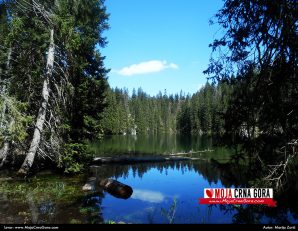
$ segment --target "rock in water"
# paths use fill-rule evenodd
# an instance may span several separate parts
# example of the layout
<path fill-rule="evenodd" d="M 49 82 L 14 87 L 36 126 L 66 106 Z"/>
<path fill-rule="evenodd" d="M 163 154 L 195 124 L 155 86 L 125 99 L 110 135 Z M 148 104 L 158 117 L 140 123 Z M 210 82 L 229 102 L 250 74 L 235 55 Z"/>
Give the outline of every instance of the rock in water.
<path fill-rule="evenodd" d="M 83 186 L 82 190 L 85 191 L 93 191 L 95 190 L 95 186 L 96 178 L 94 177 L 90 177 L 87 181 L 85 185 Z"/>

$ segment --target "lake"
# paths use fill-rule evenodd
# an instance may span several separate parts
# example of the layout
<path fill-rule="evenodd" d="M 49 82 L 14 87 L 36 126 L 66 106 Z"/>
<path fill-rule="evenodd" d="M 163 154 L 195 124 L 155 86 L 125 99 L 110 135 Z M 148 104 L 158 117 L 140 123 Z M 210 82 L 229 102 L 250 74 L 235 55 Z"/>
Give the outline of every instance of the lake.
<path fill-rule="evenodd" d="M 163 224 L 176 223 L 205 224 L 242 223 L 285 224 L 298 223 L 297 186 L 293 185 L 293 190 L 276 198 L 278 205 L 275 209 L 266 206 L 250 205 L 235 206 L 231 205 L 199 205 L 198 198 L 202 198 L 204 188 L 211 188 L 244 187 L 248 186 L 254 174 L 247 165 L 237 165 L 224 162 L 232 152 L 228 149 L 214 146 L 214 139 L 206 137 L 190 137 L 176 136 L 154 137 L 140 137 L 117 136 L 108 138 L 90 145 L 90 149 L 99 156 L 127 155 L 163 155 L 169 153 L 196 151 L 200 150 L 205 152 L 193 153 L 185 156 L 200 157 L 195 161 L 189 161 L 124 165 L 114 164 L 110 165 L 92 166 L 89 174 L 72 177 L 64 177 L 47 172 L 42 172 L 26 182 L 7 179 L 7 174 L 0 176 L 1 183 L 0 190 L 0 223 L 37 223 L 42 224 L 53 223 L 57 224 L 66 223 L 76 224 L 81 223 L 95 224 L 100 223 L 134 223 L 149 224 L 154 223 Z M 117 198 L 97 186 L 93 192 L 87 193 L 82 191 L 82 187 L 90 176 L 98 179 L 111 178 L 130 186 L 133 190 L 132 196 L 126 200 Z M 220 159 L 222 164 L 218 162 L 212 159 Z"/>
<path fill-rule="evenodd" d="M 90 150 L 92 152 L 97 156 L 142 156 L 163 155 L 179 153 L 189 153 L 194 152 L 193 156 L 196 156 L 196 151 L 200 151 L 200 156 L 207 154 L 209 159 L 211 154 L 213 157 L 221 159 L 227 159 L 231 156 L 232 151 L 225 148 L 221 146 L 216 146 L 217 139 L 206 136 L 193 136 L 173 135 L 161 134 L 159 135 L 140 135 L 136 136 L 128 135 L 125 136 L 121 135 L 110 136 L 104 137 L 101 141 L 95 142 L 89 144 Z"/>

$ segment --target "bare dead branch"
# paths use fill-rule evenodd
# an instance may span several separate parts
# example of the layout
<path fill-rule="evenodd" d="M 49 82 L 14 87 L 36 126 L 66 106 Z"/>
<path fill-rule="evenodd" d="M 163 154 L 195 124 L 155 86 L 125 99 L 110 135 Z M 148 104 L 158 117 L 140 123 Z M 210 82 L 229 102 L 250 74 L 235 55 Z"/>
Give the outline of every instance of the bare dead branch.
<path fill-rule="evenodd" d="M 298 144 L 298 140 L 293 140 L 286 145 L 288 146 L 283 147 L 282 150 L 284 150 L 284 160 L 278 164 L 274 165 L 268 165 L 268 169 L 269 173 L 264 179 L 270 182 L 274 185 L 275 185 L 276 189 L 281 189 L 286 184 L 288 172 L 290 165 L 293 161 L 294 158 L 297 157 L 298 150 L 297 149 Z"/>

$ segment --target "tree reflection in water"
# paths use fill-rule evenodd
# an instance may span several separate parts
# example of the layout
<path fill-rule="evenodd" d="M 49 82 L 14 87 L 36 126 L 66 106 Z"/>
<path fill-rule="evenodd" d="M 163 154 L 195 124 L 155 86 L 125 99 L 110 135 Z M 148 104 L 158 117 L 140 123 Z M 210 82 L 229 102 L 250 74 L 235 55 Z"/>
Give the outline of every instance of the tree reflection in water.
<path fill-rule="evenodd" d="M 180 162 L 158 163 L 154 163 L 127 165 L 113 165 L 91 166 L 91 174 L 95 175 L 98 179 L 107 178 L 127 178 L 131 171 L 135 179 L 137 177 L 142 179 L 145 174 L 153 168 L 158 170 L 162 174 L 166 174 L 170 169 L 182 172 L 192 171 L 202 176 L 209 184 L 209 185 L 221 182 L 222 186 L 227 188 L 232 187 L 252 187 L 260 176 L 254 167 L 247 164 L 239 164 L 234 162 L 230 162 L 222 164 L 214 160 L 209 161 L 194 161 Z M 272 208 L 260 205 L 243 205 L 239 206 L 235 205 L 219 205 L 213 207 L 218 209 L 225 214 L 230 214 L 233 223 L 247 224 L 262 223 L 291 224 L 298 219 L 298 205 L 295 197 L 298 193 L 296 179 L 293 175 L 292 183 L 281 193 L 275 192 L 274 197 L 278 204 L 278 207 Z"/>
<path fill-rule="evenodd" d="M 298 222 L 298 202 L 296 198 L 298 190 L 295 173 L 288 181 L 289 183 L 282 192 L 274 192 L 274 198 L 277 202 L 277 208 L 271 208 L 264 206 L 247 206 L 217 205 L 206 207 L 197 204 L 196 194 L 204 190 L 199 186 L 210 187 L 215 185 L 223 187 L 250 187 L 256 184 L 259 173 L 255 167 L 247 164 L 227 163 L 220 163 L 214 160 L 208 161 L 199 160 L 197 161 L 154 163 L 127 165 L 111 165 L 91 166 L 89 176 L 82 177 L 85 179 L 71 178 L 63 178 L 51 175 L 52 181 L 46 176 L 38 176 L 31 182 L 7 182 L 0 187 L 0 224 L 10 223 L 63 224 L 71 223 L 98 224 L 111 220 L 122 221 L 121 215 L 117 216 L 119 212 L 135 214 L 136 209 L 144 215 L 138 215 L 136 220 L 127 221 L 132 223 L 167 222 L 158 217 L 162 207 L 169 208 L 174 197 L 183 184 L 185 188 L 181 197 L 177 197 L 177 210 L 174 222 L 183 223 L 212 223 L 220 219 L 226 222 L 241 223 L 269 223 L 288 224 Z M 154 181 L 159 180 L 159 184 L 151 183 L 150 187 L 132 188 L 137 194 L 126 200 L 115 198 L 111 201 L 112 197 L 97 184 L 94 190 L 87 194 L 82 191 L 82 187 L 90 175 L 98 180 L 109 178 L 118 180 L 124 184 L 141 183 L 146 186 L 148 177 L 152 171 L 156 172 Z M 181 183 L 172 174 L 184 175 L 188 177 L 194 177 L 189 182 Z M 156 193 L 148 198 L 143 198 L 152 192 Z M 106 200 L 116 205 L 110 204 L 107 208 Z M 172 192 L 170 196 L 167 190 L 168 186 Z M 136 208 L 129 208 L 133 204 Z M 156 195 L 154 202 L 152 196 Z M 194 198 L 189 200 L 189 195 Z M 121 202 L 123 207 L 118 207 Z M 181 214 L 186 215 L 181 218 Z M 189 180 L 182 177 L 181 179 Z"/>

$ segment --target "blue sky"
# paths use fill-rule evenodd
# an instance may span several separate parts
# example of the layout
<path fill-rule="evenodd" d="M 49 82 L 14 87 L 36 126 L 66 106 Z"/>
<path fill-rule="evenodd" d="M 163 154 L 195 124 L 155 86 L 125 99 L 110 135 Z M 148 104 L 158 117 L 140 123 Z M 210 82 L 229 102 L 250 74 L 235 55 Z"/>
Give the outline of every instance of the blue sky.
<path fill-rule="evenodd" d="M 211 50 L 208 46 L 219 34 L 217 25 L 209 26 L 209 21 L 222 6 L 222 0 L 106 0 L 107 12 L 111 14 L 109 22 L 111 28 L 104 33 L 108 41 L 108 46 L 101 50 L 102 54 L 106 57 L 105 63 L 106 67 L 111 69 L 109 76 L 109 82 L 111 87 L 128 88 L 131 94 L 133 88 L 142 87 L 143 90 L 151 95 L 156 95 L 159 91 L 164 92 L 165 88 L 168 93 L 179 93 L 181 89 L 184 93 L 195 93 L 206 81 L 206 76 L 201 72 L 207 68 L 211 52 Z"/>

